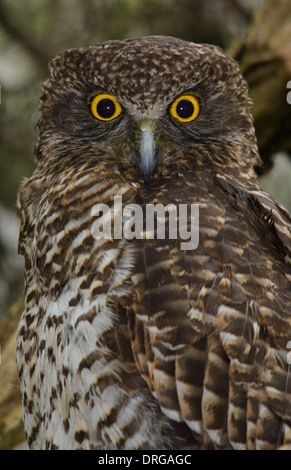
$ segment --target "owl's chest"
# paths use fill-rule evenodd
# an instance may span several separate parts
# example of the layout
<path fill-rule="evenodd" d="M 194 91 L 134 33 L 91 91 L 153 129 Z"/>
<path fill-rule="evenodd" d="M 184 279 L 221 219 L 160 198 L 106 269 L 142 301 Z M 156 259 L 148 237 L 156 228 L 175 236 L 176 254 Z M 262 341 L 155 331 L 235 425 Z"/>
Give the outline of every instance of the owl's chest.
<path fill-rule="evenodd" d="M 25 342 L 19 335 L 19 349 L 18 358 L 23 368 L 21 384 L 27 383 L 25 387 L 27 408 L 25 410 L 24 419 L 27 429 L 36 434 L 33 430 L 33 416 L 39 417 L 35 447 L 40 448 L 55 446 L 62 448 L 87 448 L 86 446 L 106 445 L 97 431 L 112 409 L 119 409 L 124 399 L 120 387 L 120 379 L 123 370 L 122 359 L 118 353 L 115 340 L 116 316 L 107 305 L 107 294 L 93 294 L 93 289 L 80 289 L 80 280 L 75 279 L 67 283 L 61 294 L 54 300 L 44 293 L 39 299 L 35 318 L 29 326 L 29 336 Z M 27 329 L 27 319 L 31 311 L 25 311 L 20 326 Z M 79 432 L 81 441 L 76 439 Z M 27 357 L 25 362 L 21 357 Z M 81 438 L 84 433 L 84 443 Z"/>

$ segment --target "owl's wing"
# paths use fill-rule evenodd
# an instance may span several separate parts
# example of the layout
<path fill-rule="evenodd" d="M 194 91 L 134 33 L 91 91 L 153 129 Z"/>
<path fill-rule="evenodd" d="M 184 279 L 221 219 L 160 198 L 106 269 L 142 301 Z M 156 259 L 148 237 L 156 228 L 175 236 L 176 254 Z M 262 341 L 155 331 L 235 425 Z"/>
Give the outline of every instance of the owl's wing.
<path fill-rule="evenodd" d="M 200 240 L 197 250 L 182 252 L 173 240 L 141 240 L 135 270 L 132 279 L 136 289 L 136 298 L 129 315 L 132 348 L 137 366 L 165 415 L 174 422 L 186 423 L 198 440 L 202 438 L 205 444 L 217 447 L 252 448 L 274 448 L 291 442 L 291 380 L 289 376 L 288 349 L 291 336 L 291 217 L 283 208 L 262 192 L 248 190 L 242 186 L 217 175 L 218 197 L 200 205 Z"/>

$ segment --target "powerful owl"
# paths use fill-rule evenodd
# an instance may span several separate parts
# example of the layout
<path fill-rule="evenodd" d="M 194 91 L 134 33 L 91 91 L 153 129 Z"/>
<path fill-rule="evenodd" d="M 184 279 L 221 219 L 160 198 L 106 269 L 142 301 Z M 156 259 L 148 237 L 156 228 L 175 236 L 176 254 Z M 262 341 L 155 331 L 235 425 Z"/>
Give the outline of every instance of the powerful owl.
<path fill-rule="evenodd" d="M 289 373 L 291 336 L 291 217 L 284 208 L 261 190 L 254 168 L 260 164 L 247 87 L 236 62 L 215 46 L 195 44 L 168 37 L 149 37 L 106 42 L 87 48 L 66 50 L 50 63 L 51 77 L 44 83 L 40 100 L 39 136 L 35 149 L 36 168 L 31 178 L 24 182 L 19 192 L 18 205 L 21 221 L 19 250 L 25 259 L 25 308 L 18 328 L 17 357 L 27 439 L 31 449 L 275 449 L 291 445 L 291 380 Z"/>

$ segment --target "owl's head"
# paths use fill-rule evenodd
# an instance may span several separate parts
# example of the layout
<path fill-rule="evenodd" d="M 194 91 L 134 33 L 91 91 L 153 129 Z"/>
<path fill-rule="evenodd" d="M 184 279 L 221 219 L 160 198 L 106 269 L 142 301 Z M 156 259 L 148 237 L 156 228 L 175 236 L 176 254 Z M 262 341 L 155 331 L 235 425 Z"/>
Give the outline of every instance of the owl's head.
<path fill-rule="evenodd" d="M 119 41 L 110 41 L 87 48 L 67 50 L 56 57 L 50 64 L 51 78 L 44 84 L 41 99 L 41 115 L 38 125 L 40 135 L 36 153 L 37 159 L 50 158 L 54 155 L 77 155 L 85 152 L 91 158 L 102 159 L 103 154 L 112 163 L 122 161 L 125 166 L 133 165 L 146 182 L 158 171 L 158 167 L 179 159 L 179 155 L 187 155 L 194 165 L 202 158 L 211 159 L 221 165 L 250 168 L 259 163 L 253 121 L 250 110 L 251 105 L 246 84 L 235 61 L 223 53 L 219 48 L 209 45 L 199 45 L 168 37 L 149 37 Z"/>

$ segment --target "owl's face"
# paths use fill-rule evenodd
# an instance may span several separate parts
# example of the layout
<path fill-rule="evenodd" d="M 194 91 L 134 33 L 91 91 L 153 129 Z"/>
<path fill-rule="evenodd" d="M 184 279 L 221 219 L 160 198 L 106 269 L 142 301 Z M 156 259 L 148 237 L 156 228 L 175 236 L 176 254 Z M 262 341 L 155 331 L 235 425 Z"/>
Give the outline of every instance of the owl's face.
<path fill-rule="evenodd" d="M 178 149 L 193 155 L 193 162 L 195 166 L 195 152 L 218 154 L 220 164 L 249 167 L 258 162 L 256 144 L 246 84 L 241 75 L 237 63 L 214 46 L 198 45 L 167 37 L 150 37 L 121 41 L 111 41 L 85 49 L 74 49 L 66 51 L 51 62 L 51 78 L 44 85 L 41 101 L 42 115 L 38 124 L 40 135 L 37 156 L 60 154 L 78 154 L 78 150 L 100 159 L 106 152 L 106 157 L 126 168 L 130 165 L 135 167 L 147 183 L 161 165 L 165 165 L 175 158 Z M 213 152 L 214 147 L 219 151 Z"/>

